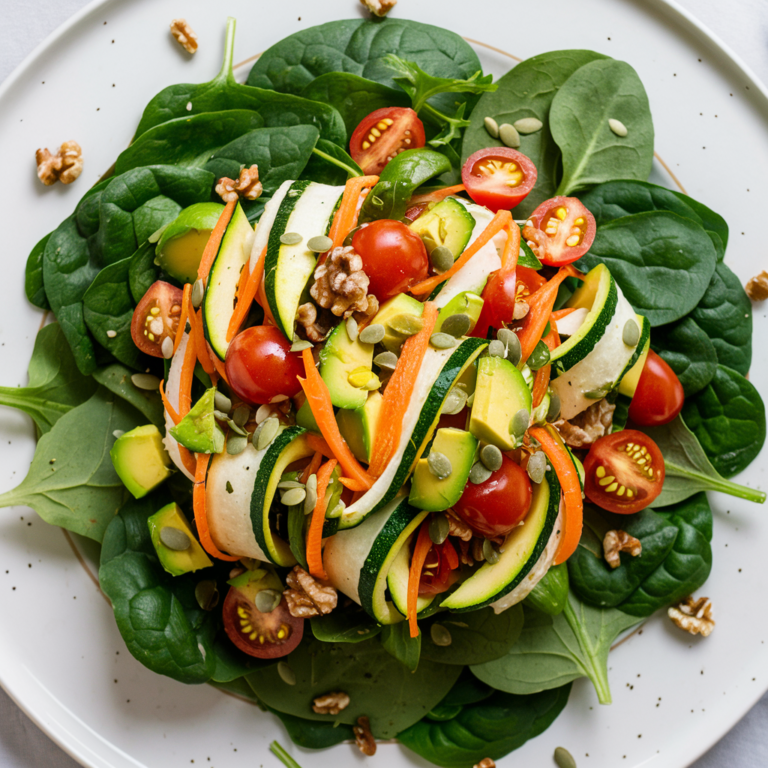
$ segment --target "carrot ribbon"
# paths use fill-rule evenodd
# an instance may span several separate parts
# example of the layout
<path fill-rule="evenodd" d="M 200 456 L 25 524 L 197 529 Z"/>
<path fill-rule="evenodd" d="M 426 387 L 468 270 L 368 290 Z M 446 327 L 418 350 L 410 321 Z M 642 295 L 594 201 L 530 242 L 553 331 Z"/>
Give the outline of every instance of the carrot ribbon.
<path fill-rule="evenodd" d="M 419 588 L 423 568 L 429 551 L 432 545 L 428 524 L 422 524 L 417 539 L 413 552 L 409 574 L 407 592 L 407 609 L 410 638 L 418 637 L 419 631 L 417 621 L 417 608 Z"/>
<path fill-rule="evenodd" d="M 315 505 L 307 539 L 306 554 L 307 564 L 311 575 L 318 579 L 327 580 L 322 558 L 322 533 L 327 503 L 326 494 L 332 473 L 338 462 L 334 459 L 330 459 L 320 468 L 317 474 L 317 500 Z"/>
<path fill-rule="evenodd" d="M 204 284 L 207 283 L 208 275 L 218 253 L 220 246 L 228 225 L 231 219 L 237 204 L 237 199 L 227 202 L 218 220 L 211 233 L 204 249 L 198 269 L 198 279 L 202 280 Z"/>

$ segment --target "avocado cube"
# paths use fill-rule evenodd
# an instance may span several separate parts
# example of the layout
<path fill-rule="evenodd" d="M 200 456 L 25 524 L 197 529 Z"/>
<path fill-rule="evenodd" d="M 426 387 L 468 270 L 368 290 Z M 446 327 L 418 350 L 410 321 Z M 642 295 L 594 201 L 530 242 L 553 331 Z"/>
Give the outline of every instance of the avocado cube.
<path fill-rule="evenodd" d="M 170 503 L 148 518 L 148 524 L 151 540 L 157 554 L 160 563 L 167 572 L 174 576 L 178 576 L 212 566 L 212 562 L 196 539 L 184 514 L 176 503 Z M 171 537 L 165 529 L 172 529 L 177 532 Z M 169 546 L 164 543 L 164 539 L 168 541 L 173 541 L 173 546 Z M 187 539 L 189 543 L 186 548 L 182 548 Z"/>
<path fill-rule="evenodd" d="M 122 481 L 135 498 L 141 498 L 163 482 L 171 474 L 170 459 L 164 447 L 161 432 L 153 425 L 144 425 L 125 433 L 117 439 L 111 449 L 110 454 L 115 470 Z"/>
<path fill-rule="evenodd" d="M 345 323 L 341 323 L 333 330 L 320 353 L 320 374 L 327 386 L 333 405 L 338 408 L 353 409 L 361 407 L 365 404 L 368 394 L 367 390 L 350 382 L 350 375 L 358 369 L 366 369 L 372 371 L 373 345 L 363 343 L 358 339 L 351 341 Z"/>
<path fill-rule="evenodd" d="M 383 304 L 370 324 L 382 324 L 385 329 L 385 335 L 381 343 L 388 351 L 398 353 L 403 343 L 407 337 L 396 331 L 390 326 L 390 321 L 402 314 L 422 317 L 424 305 L 420 302 L 404 293 L 401 293 Z"/>
<path fill-rule="evenodd" d="M 216 391 L 215 387 L 207 390 L 204 394 L 192 408 L 175 427 L 171 428 L 170 433 L 178 442 L 192 452 L 212 454 L 223 452 L 225 445 L 225 436 L 214 415 L 215 406 L 214 401 Z"/>
<path fill-rule="evenodd" d="M 459 294 L 449 301 L 439 312 L 434 331 L 435 333 L 441 331 L 443 324 L 448 317 L 458 314 L 466 314 L 470 319 L 471 323 L 466 335 L 471 333 L 478 321 L 483 307 L 484 301 L 480 296 L 470 291 L 466 291 Z"/>
<path fill-rule="evenodd" d="M 353 410 L 340 409 L 336 415 L 338 425 L 341 434 L 358 460 L 369 464 L 375 438 L 375 433 L 382 402 L 382 395 L 378 392 L 371 392 L 363 406 Z"/>
<path fill-rule="evenodd" d="M 447 247 L 452 253 L 455 260 L 465 249 L 470 239 L 475 226 L 475 219 L 464 206 L 458 200 L 448 197 L 420 216 L 409 225 L 411 230 L 420 236 L 429 254 L 436 248 L 440 246 Z"/>

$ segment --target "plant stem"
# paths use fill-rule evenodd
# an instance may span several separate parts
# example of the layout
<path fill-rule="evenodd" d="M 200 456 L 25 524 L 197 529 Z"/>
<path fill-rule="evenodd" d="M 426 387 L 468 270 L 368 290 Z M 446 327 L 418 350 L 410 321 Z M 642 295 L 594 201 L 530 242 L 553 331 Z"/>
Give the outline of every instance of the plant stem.
<path fill-rule="evenodd" d="M 344 170 L 350 178 L 363 175 L 352 167 L 324 152 L 316 148 L 313 148 L 312 153 L 322 158 L 328 162 Z"/>
<path fill-rule="evenodd" d="M 216 78 L 216 81 L 228 81 L 235 82 L 233 67 L 234 45 L 236 25 L 236 19 L 232 17 L 228 17 L 227 22 L 225 44 L 224 57 L 221 69 Z"/>
<path fill-rule="evenodd" d="M 301 768 L 298 764 L 277 741 L 273 741 L 270 745 L 269 750 L 288 768 Z"/>
<path fill-rule="evenodd" d="M 718 476 L 714 478 L 706 474 L 681 468 L 670 462 L 666 462 L 666 474 L 669 476 L 677 476 L 687 478 L 694 477 L 701 482 L 706 489 L 725 493 L 729 495 L 762 504 L 766 501 L 766 493 L 761 491 L 737 484 Z"/>
<path fill-rule="evenodd" d="M 604 705 L 612 703 L 606 665 L 601 664 L 584 633 L 582 624 L 574 611 L 570 597 L 565 602 L 564 616 L 575 635 L 587 663 L 584 668 L 586 674 L 592 682 L 596 691 L 599 703 Z"/>

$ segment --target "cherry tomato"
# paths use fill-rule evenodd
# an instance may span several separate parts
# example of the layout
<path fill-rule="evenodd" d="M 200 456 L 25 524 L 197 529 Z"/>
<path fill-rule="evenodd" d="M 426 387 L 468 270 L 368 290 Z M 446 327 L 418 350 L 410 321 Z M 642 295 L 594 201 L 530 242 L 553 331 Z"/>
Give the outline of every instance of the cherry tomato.
<path fill-rule="evenodd" d="M 462 169 L 462 182 L 471 198 L 477 203 L 485 206 L 493 211 L 512 209 L 522 201 L 533 189 L 537 176 L 537 169 L 530 159 L 514 149 L 503 147 L 493 147 L 477 151 L 468 158 Z"/>
<path fill-rule="evenodd" d="M 274 397 L 282 395 L 292 397 L 297 394 L 301 388 L 297 376 L 304 376 L 304 366 L 300 355 L 290 351 L 290 344 L 279 329 L 271 326 L 254 326 L 239 333 L 232 341 L 226 353 L 225 367 L 230 386 L 237 396 L 248 403 L 261 404 L 272 402 Z"/>
<path fill-rule="evenodd" d="M 459 501 L 454 507 L 454 511 L 477 532 L 487 537 L 505 536 L 525 518 L 530 508 L 532 496 L 531 482 L 525 470 L 509 458 L 503 455 L 501 468 L 492 473 L 488 480 L 480 484 L 468 483 Z"/>
<path fill-rule="evenodd" d="M 410 286 L 428 277 L 429 261 L 426 249 L 420 237 L 413 232 L 404 223 L 394 220 L 382 219 L 363 226 L 354 233 L 351 244 L 363 260 L 363 269 L 370 279 L 369 290 L 381 302 L 407 290 Z"/>
<path fill-rule="evenodd" d="M 182 290 L 164 281 L 156 281 L 144 295 L 133 313 L 131 328 L 131 334 L 134 344 L 143 352 L 152 356 L 162 358 L 162 343 L 167 338 L 175 339 L 181 312 Z"/>
<path fill-rule="evenodd" d="M 378 175 L 390 160 L 405 150 L 425 147 L 425 133 L 423 124 L 415 111 L 409 108 L 389 107 L 376 110 L 363 119 L 354 131 L 350 140 L 350 154 L 366 174 Z"/>
<path fill-rule="evenodd" d="M 419 586 L 419 595 L 431 595 L 443 593 L 449 589 L 458 577 L 458 570 L 460 563 L 459 557 L 452 543 L 447 539 L 440 545 L 432 545 L 427 555 Z"/>
<path fill-rule="evenodd" d="M 596 232 L 596 224 L 593 214 L 576 198 L 559 196 L 548 200 L 539 205 L 531 215 L 522 233 L 534 253 L 544 265 L 561 266 L 574 262 L 586 253 L 593 243 Z"/>
<path fill-rule="evenodd" d="M 665 467 L 662 454 L 655 442 L 645 434 L 635 430 L 626 429 L 598 439 L 592 446 L 584 463 L 585 475 L 585 494 L 590 501 L 608 511 L 620 514 L 631 514 L 646 508 L 661 493 L 665 476 Z"/>
<path fill-rule="evenodd" d="M 244 587 L 230 587 L 223 606 L 223 622 L 226 633 L 235 646 L 248 655 L 264 659 L 270 659 L 285 656 L 297 647 L 302 638 L 304 630 L 304 619 L 293 617 L 290 613 L 284 596 L 273 612 L 265 613 L 259 611 L 254 601 L 258 591 L 252 584 Z"/>
<path fill-rule="evenodd" d="M 629 418 L 636 424 L 642 426 L 656 426 L 669 423 L 681 412 L 684 402 L 684 390 L 677 376 L 667 363 L 652 350 L 650 349 L 629 409 Z"/>

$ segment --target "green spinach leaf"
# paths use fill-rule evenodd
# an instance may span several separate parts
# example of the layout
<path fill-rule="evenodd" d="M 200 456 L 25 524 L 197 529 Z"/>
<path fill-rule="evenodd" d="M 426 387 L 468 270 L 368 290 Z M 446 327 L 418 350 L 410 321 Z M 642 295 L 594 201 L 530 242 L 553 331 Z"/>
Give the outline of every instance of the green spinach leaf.
<path fill-rule="evenodd" d="M 564 610 L 567 599 L 569 587 L 568 569 L 566 563 L 555 566 L 551 566 L 544 576 L 536 585 L 523 602 L 525 606 L 550 615 L 558 615 Z"/>
<path fill-rule="evenodd" d="M 122 365 L 115 363 L 96 370 L 93 375 L 93 379 L 101 385 L 124 400 L 132 406 L 162 431 L 165 426 L 164 409 L 159 392 L 140 389 L 134 385 L 131 379 L 133 371 Z"/>
<path fill-rule="evenodd" d="M 210 682 L 224 684 L 240 679 L 254 670 L 277 664 L 277 659 L 261 659 L 253 657 L 242 652 L 230 641 L 223 628 L 220 628 L 214 642 L 213 647 L 215 659 L 215 665 Z M 212 578 L 207 571 L 200 574 L 198 581 Z M 250 687 L 245 684 L 245 688 L 250 692 Z"/>
<path fill-rule="evenodd" d="M 51 235 L 49 233 L 34 246 L 28 257 L 25 270 L 25 292 L 28 299 L 33 305 L 43 310 L 51 309 L 45 291 L 43 275 L 43 256 L 48 241 Z"/>
<path fill-rule="evenodd" d="M 281 712 L 269 707 L 267 709 L 279 718 L 282 722 L 291 739 L 296 745 L 306 749 L 323 749 L 328 748 L 347 740 L 355 740 L 353 726 L 323 721 L 309 720 Z"/>
<path fill-rule="evenodd" d="M 385 650 L 394 658 L 405 666 L 409 671 L 414 672 L 418 667 L 421 653 L 422 639 L 422 632 L 413 639 L 410 635 L 408 622 L 404 621 L 396 624 L 383 626 L 380 637 L 381 643 Z"/>
<path fill-rule="evenodd" d="M 350 609 L 342 611 L 335 611 L 327 615 L 314 617 L 310 621 L 312 632 L 315 638 L 326 643 L 358 643 L 372 638 L 380 633 L 382 628 L 361 609 Z"/>
<path fill-rule="evenodd" d="M 128 282 L 134 302 L 138 304 L 151 286 L 160 277 L 160 270 L 155 264 L 155 251 L 156 243 L 151 243 L 147 241 L 140 246 L 130 259 L 128 275 Z"/>
<path fill-rule="evenodd" d="M 321 138 L 313 150 L 308 163 L 300 178 L 331 185 L 343 186 L 349 178 L 365 175 L 360 167 L 344 149 Z"/>

